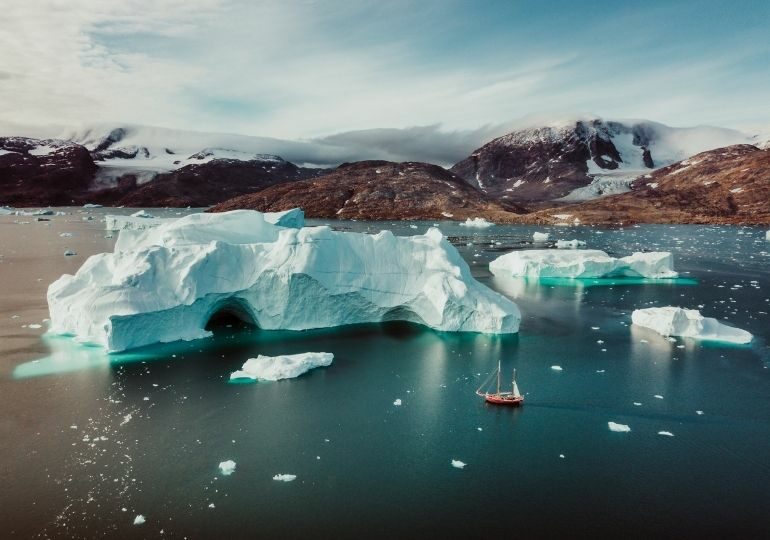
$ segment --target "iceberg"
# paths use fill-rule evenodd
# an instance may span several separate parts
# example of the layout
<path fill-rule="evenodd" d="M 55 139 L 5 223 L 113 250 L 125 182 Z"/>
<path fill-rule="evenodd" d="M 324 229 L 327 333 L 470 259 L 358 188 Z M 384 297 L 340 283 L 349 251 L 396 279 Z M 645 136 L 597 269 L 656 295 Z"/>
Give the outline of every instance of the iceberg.
<path fill-rule="evenodd" d="M 548 241 L 549 237 L 549 233 L 535 232 L 533 235 L 533 241 L 536 243 L 543 243 Z"/>
<path fill-rule="evenodd" d="M 663 336 L 675 336 L 688 337 L 708 341 L 716 341 L 740 344 L 749 344 L 753 338 L 752 334 L 744 330 L 729 326 L 715 319 L 702 316 L 698 310 L 686 309 L 669 306 L 641 309 L 635 310 L 632 314 L 632 320 L 633 324 L 651 329 Z"/>
<path fill-rule="evenodd" d="M 501 256 L 492 261 L 489 266 L 490 271 L 496 275 L 519 277 L 595 278 L 606 277 L 639 277 L 659 279 L 677 277 L 678 275 L 673 269 L 673 256 L 670 252 L 636 253 L 626 257 L 615 258 L 600 250 L 556 250 L 546 249 L 514 251 Z"/>
<path fill-rule="evenodd" d="M 557 240 L 554 246 L 558 249 L 576 249 L 582 246 L 585 246 L 587 242 L 575 239 L 574 239 L 572 240 Z"/>
<path fill-rule="evenodd" d="M 277 474 L 273 476 L 273 480 L 277 481 L 288 482 L 294 481 L 297 477 L 296 475 L 290 474 Z"/>
<path fill-rule="evenodd" d="M 219 463 L 218 467 L 223 475 L 228 476 L 232 474 L 235 470 L 236 466 L 236 462 L 232 460 L 227 460 Z"/>
<path fill-rule="evenodd" d="M 230 376 L 230 380 L 247 378 L 257 380 L 275 381 L 283 379 L 295 378 L 314 368 L 330 366 L 334 357 L 333 353 L 317 352 L 310 352 L 298 354 L 277 356 L 273 357 L 260 355 L 256 358 L 247 359 L 241 370 L 233 372 Z"/>
<path fill-rule="evenodd" d="M 491 227 L 495 225 L 494 223 L 488 221 L 484 218 L 477 217 L 472 219 L 468 217 L 465 222 L 459 225 L 462 226 L 472 228 L 487 228 Z"/>
<path fill-rule="evenodd" d="M 228 313 L 263 329 L 303 330 L 352 324 L 400 320 L 422 324 L 436 330 L 490 333 L 517 333 L 521 314 L 513 302 L 476 281 L 458 251 L 433 227 L 426 234 L 399 238 L 387 230 L 375 235 L 336 231 L 328 227 L 289 228 L 269 223 L 264 214 L 247 209 L 229 212 L 193 214 L 143 231 L 121 230 L 113 252 L 90 256 L 74 275 L 64 275 L 49 286 L 50 333 L 72 335 L 80 342 L 96 344 L 113 353 L 156 343 L 204 338 L 212 335 L 205 327 L 217 314 Z"/>
<path fill-rule="evenodd" d="M 105 216 L 105 230 L 111 231 L 132 230 L 144 230 L 162 225 L 176 220 L 181 218 L 160 218 L 153 216 L 144 210 L 140 210 L 129 216 L 115 215 L 109 215 Z M 270 223 L 285 227 L 300 228 L 304 226 L 304 213 L 299 207 L 281 212 L 272 212 L 264 213 L 265 220 Z"/>
<path fill-rule="evenodd" d="M 627 425 L 609 421 L 608 424 L 609 429 L 614 432 L 619 432 L 621 433 L 626 432 L 630 432 L 631 430 L 629 426 Z"/>

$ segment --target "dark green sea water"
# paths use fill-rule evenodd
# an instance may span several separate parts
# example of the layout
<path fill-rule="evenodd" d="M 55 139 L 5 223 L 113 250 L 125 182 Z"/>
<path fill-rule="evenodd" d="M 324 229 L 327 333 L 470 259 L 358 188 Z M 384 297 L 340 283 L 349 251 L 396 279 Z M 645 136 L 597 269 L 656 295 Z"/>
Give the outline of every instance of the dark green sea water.
<path fill-rule="evenodd" d="M 770 244 L 758 228 L 655 226 L 611 230 L 586 227 L 550 228 L 552 238 L 587 240 L 588 246 L 622 256 L 638 249 L 673 250 L 682 279 L 654 284 L 644 280 L 528 281 L 493 279 L 485 269 L 489 261 L 508 249 L 529 248 L 533 227 L 498 226 L 477 233 L 447 222 L 440 227 L 461 250 L 479 280 L 516 300 L 523 314 L 520 335 L 503 337 L 439 333 L 406 324 L 368 325 L 309 332 L 265 332 L 223 322 L 213 339 L 158 347 L 108 358 L 98 349 L 79 346 L 64 338 L 44 338 L 21 327 L 45 316 L 45 287 L 50 278 L 78 267 L 87 253 L 110 249 L 98 222 L 79 222 L 80 216 L 48 226 L 0 222 L 1 335 L 0 402 L 0 528 L 6 537 L 66 537 L 313 538 L 476 537 L 487 534 L 532 537 L 767 537 L 770 533 L 770 354 Z M 692 307 L 754 333 L 752 346 L 733 347 L 682 339 L 672 341 L 630 325 L 631 310 L 656 305 Z M 334 364 L 291 381 L 231 385 L 226 379 L 251 356 L 326 350 L 335 354 Z M 500 359 L 507 374 L 515 367 L 527 403 L 520 409 L 493 408 L 482 403 L 473 393 Z M 335 227 L 374 232 L 387 227 L 401 234 L 424 233 L 428 224 L 332 222 Z M 79 234 L 78 261 L 63 260 L 60 231 Z M 238 464 L 232 476 L 219 475 L 217 464 L 230 458 Z M 630 433 L 610 432 L 608 421 L 630 425 Z M 296 474 L 294 482 L 273 481 L 278 473 Z M 464 470 L 451 467 L 453 458 L 468 463 Z M 146 517 L 144 525 L 131 525 L 137 513 Z"/>

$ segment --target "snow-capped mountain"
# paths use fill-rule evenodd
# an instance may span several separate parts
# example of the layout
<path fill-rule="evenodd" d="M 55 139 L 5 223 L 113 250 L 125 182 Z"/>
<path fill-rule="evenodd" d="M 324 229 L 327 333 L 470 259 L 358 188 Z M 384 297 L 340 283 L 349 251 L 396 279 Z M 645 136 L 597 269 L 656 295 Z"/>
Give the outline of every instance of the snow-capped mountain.
<path fill-rule="evenodd" d="M 630 183 L 634 178 L 702 151 L 742 143 L 752 143 L 749 136 L 734 130 L 704 126 L 685 128 L 676 128 L 645 120 L 631 121 L 614 121 L 597 118 L 572 118 L 535 126 L 526 126 L 491 141 L 474 152 L 467 158 L 454 165 L 451 170 L 473 185 L 492 195 L 519 202 L 542 201 L 561 199 L 568 201 L 586 200 L 600 196 L 628 191 Z"/>

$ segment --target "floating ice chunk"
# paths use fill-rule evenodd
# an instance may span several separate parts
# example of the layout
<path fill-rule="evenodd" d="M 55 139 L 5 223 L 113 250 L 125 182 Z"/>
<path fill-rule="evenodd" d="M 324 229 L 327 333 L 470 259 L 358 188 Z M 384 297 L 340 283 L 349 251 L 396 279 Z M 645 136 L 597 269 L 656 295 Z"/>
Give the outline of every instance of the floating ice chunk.
<path fill-rule="evenodd" d="M 93 209 L 94 208 L 102 208 L 102 205 L 100 204 L 91 203 L 87 203 L 83 205 L 83 208 Z"/>
<path fill-rule="evenodd" d="M 394 406 L 401 406 L 402 404 L 402 400 L 400 399 L 396 399 L 393 403 Z"/>
<path fill-rule="evenodd" d="M 685 309 L 677 307 L 668 306 L 664 307 L 647 308 L 635 310 L 632 314 L 632 324 L 652 329 L 663 336 L 676 336 L 689 337 L 702 340 L 726 342 L 740 344 L 749 344 L 754 337 L 749 332 L 724 324 L 713 318 L 703 317 L 698 310 Z"/>
<path fill-rule="evenodd" d="M 672 432 L 668 431 L 660 431 L 659 430 L 658 435 L 670 437 L 674 437 L 674 435 Z"/>
<path fill-rule="evenodd" d="M 702 415 L 705 413 L 701 410 L 697 410 L 695 411 L 697 415 Z"/>
<path fill-rule="evenodd" d="M 637 253 L 620 259 L 612 257 L 600 250 L 546 250 L 532 250 L 514 251 L 501 256 L 492 261 L 489 266 L 490 271 L 496 275 L 519 277 L 597 278 L 619 276 L 654 278 L 674 278 L 678 275 L 673 269 L 673 257 L 669 252 L 649 253 Z"/>
<path fill-rule="evenodd" d="M 657 394 L 653 396 L 653 397 L 657 399 L 661 399 L 661 400 L 665 398 L 661 395 Z"/>
<path fill-rule="evenodd" d="M 260 355 L 256 358 L 247 359 L 241 370 L 233 372 L 230 376 L 230 380 L 246 378 L 257 380 L 274 381 L 291 378 L 295 378 L 314 368 L 329 366 L 335 356 L 331 353 L 319 352 L 309 352 L 292 355 L 270 356 Z"/>
<path fill-rule="evenodd" d="M 549 237 L 549 233 L 535 232 L 533 235 L 533 241 L 536 243 L 543 243 L 548 241 Z"/>
<path fill-rule="evenodd" d="M 275 474 L 277 475 L 273 476 L 273 480 L 277 481 L 288 482 L 294 481 L 297 477 L 296 475 L 290 474 Z"/>
<path fill-rule="evenodd" d="M 141 525 L 145 523 L 145 517 L 141 514 L 136 516 L 133 522 L 133 525 Z"/>
<path fill-rule="evenodd" d="M 624 424 L 617 423 L 610 421 L 608 424 L 609 429 L 614 432 L 630 432 L 631 430 L 629 426 Z"/>
<path fill-rule="evenodd" d="M 551 365 L 551 369 L 555 371 L 563 371 L 563 368 L 561 366 L 557 365 L 553 365 L 552 367 Z"/>
<path fill-rule="evenodd" d="M 576 249 L 582 246 L 586 246 L 586 242 L 580 240 L 575 239 L 571 240 L 556 240 L 555 247 L 559 249 Z"/>
<path fill-rule="evenodd" d="M 495 224 L 488 221 L 484 218 L 477 217 L 472 219 L 468 217 L 465 222 L 460 224 L 461 226 L 473 228 L 488 228 L 494 226 Z"/>
<path fill-rule="evenodd" d="M 766 241 L 770 241 L 770 230 L 768 230 L 767 232 L 766 230 L 766 234 L 765 237 Z"/>
<path fill-rule="evenodd" d="M 459 460 L 453 459 L 452 458 L 451 463 L 452 467 L 456 468 L 461 469 L 465 468 L 467 464 Z"/>
<path fill-rule="evenodd" d="M 74 251 L 72 250 L 67 250 L 64 252 L 64 256 L 74 256 L 78 254 Z"/>
<path fill-rule="evenodd" d="M 228 476 L 232 474 L 235 470 L 236 466 L 236 462 L 232 460 L 228 460 L 226 461 L 220 462 L 218 466 L 220 470 L 223 475 Z"/>
<path fill-rule="evenodd" d="M 190 215 L 144 231 L 122 231 L 113 252 L 90 257 L 74 276 L 65 274 L 48 288 L 48 302 L 51 315 L 51 333 L 73 335 L 80 341 L 101 345 L 112 353 L 155 343 L 197 339 L 212 335 L 205 328 L 212 317 L 226 310 L 263 329 L 303 330 L 359 323 L 404 320 L 425 325 L 438 330 L 492 333 L 516 333 L 521 315 L 513 302 L 476 281 L 467 263 L 435 227 L 423 235 L 397 237 L 385 230 L 376 235 L 335 231 L 328 227 L 287 228 L 268 223 L 261 212 L 243 210 L 221 213 Z"/>
<path fill-rule="evenodd" d="M 130 215 L 133 217 L 142 218 L 153 218 L 156 217 L 152 215 L 145 210 L 140 210 Z"/>
<path fill-rule="evenodd" d="M 28 325 L 28 328 L 33 329 L 38 329 L 42 328 L 42 325 L 35 323 Z"/>

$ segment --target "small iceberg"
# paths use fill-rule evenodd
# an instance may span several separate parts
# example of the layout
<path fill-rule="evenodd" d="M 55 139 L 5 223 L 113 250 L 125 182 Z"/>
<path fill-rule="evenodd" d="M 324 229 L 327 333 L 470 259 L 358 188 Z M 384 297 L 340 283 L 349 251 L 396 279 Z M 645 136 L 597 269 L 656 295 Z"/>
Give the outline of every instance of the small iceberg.
<path fill-rule="evenodd" d="M 133 525 L 141 525 L 145 523 L 145 521 L 146 521 L 144 516 L 140 514 L 136 516 L 133 522 Z"/>
<path fill-rule="evenodd" d="M 459 225 L 462 226 L 472 228 L 488 228 L 494 226 L 495 224 L 488 221 L 484 218 L 477 217 L 472 219 L 468 217 L 465 222 Z"/>
<path fill-rule="evenodd" d="M 729 326 L 715 319 L 702 316 L 698 310 L 686 309 L 671 306 L 640 309 L 636 310 L 632 313 L 632 321 L 634 325 L 648 328 L 666 337 L 671 336 L 688 337 L 701 340 L 722 342 L 738 344 L 749 344 L 753 338 L 752 334 L 744 330 Z"/>
<path fill-rule="evenodd" d="M 241 370 L 233 372 L 230 376 L 230 380 L 249 378 L 254 380 L 275 381 L 283 379 L 295 378 L 314 368 L 330 366 L 334 357 L 333 353 L 317 352 L 308 352 L 293 355 L 269 356 L 260 355 L 256 358 L 247 359 Z"/>
<path fill-rule="evenodd" d="M 296 475 L 290 474 L 277 474 L 273 476 L 273 480 L 276 481 L 289 482 L 294 481 L 297 477 Z"/>
<path fill-rule="evenodd" d="M 628 425 L 617 423 L 610 421 L 609 423 L 608 421 L 608 426 L 611 431 L 616 432 L 623 433 L 632 431 L 631 430 L 631 429 Z"/>
<path fill-rule="evenodd" d="M 536 243 L 543 243 L 548 241 L 550 235 L 549 233 L 535 232 L 534 231 L 533 237 L 533 241 Z"/>
<path fill-rule="evenodd" d="M 668 431 L 659 431 L 657 434 L 661 436 L 674 437 L 674 435 L 672 432 Z"/>
<path fill-rule="evenodd" d="M 574 239 L 572 240 L 557 240 L 554 246 L 558 249 L 578 249 L 578 248 L 586 245 L 586 242 L 581 240 Z"/>
<path fill-rule="evenodd" d="M 561 250 L 543 249 L 514 251 L 501 256 L 492 261 L 489 266 L 490 271 L 496 275 L 516 277 L 547 278 L 590 278 L 613 277 L 639 277 L 657 279 L 677 278 L 678 274 L 673 268 L 673 255 L 668 252 L 635 253 L 629 256 L 618 258 L 612 257 L 600 250 Z"/>
<path fill-rule="evenodd" d="M 232 474 L 235 470 L 236 466 L 236 462 L 232 460 L 228 460 L 226 461 L 220 462 L 218 467 L 223 475 L 228 476 Z"/>
<path fill-rule="evenodd" d="M 460 469 L 466 468 L 467 464 L 459 460 L 453 459 L 452 459 L 451 462 L 452 467 Z"/>

